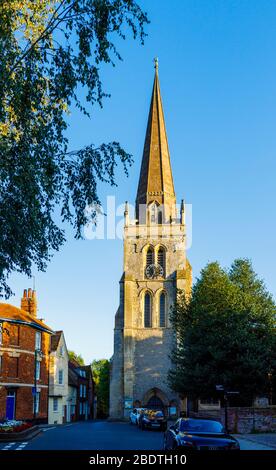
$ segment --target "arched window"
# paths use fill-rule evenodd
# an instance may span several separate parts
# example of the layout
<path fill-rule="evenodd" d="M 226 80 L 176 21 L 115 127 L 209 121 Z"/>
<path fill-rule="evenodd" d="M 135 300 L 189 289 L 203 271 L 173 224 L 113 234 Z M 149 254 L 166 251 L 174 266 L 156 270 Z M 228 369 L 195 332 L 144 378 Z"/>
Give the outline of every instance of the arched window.
<path fill-rule="evenodd" d="M 159 215 L 158 206 L 154 201 L 150 206 L 150 223 L 153 224 L 159 223 L 158 222 L 158 213 Z"/>
<path fill-rule="evenodd" d="M 166 296 L 164 292 L 163 291 L 160 295 L 159 302 L 159 326 L 161 327 L 165 327 L 166 325 Z"/>
<path fill-rule="evenodd" d="M 163 268 L 164 274 L 165 276 L 165 251 L 163 247 L 160 247 L 158 251 L 158 257 L 157 255 L 158 260 L 158 264 Z"/>
<path fill-rule="evenodd" d="M 154 264 L 154 252 L 152 247 L 149 247 L 147 251 L 146 258 L 146 267 L 147 267 L 152 264 Z"/>
<path fill-rule="evenodd" d="M 151 299 L 151 295 L 148 293 L 146 293 L 144 297 L 144 327 L 146 328 L 150 328 L 152 325 L 152 312 Z"/>

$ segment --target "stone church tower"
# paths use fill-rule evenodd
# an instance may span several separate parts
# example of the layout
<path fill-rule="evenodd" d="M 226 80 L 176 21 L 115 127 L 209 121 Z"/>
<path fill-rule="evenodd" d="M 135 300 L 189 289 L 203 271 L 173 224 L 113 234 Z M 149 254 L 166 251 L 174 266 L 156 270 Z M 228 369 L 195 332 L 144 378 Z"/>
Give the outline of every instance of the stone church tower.
<path fill-rule="evenodd" d="M 171 391 L 167 383 L 167 374 L 171 365 L 169 357 L 175 339 L 169 320 L 170 307 L 175 302 L 177 289 L 182 289 L 188 292 L 191 287 L 191 267 L 185 253 L 185 210 L 183 200 L 180 209 L 180 217 L 178 217 L 174 187 L 158 75 L 158 64 L 156 59 L 155 66 L 155 75 L 136 201 L 136 220 L 130 220 L 127 202 L 125 210 L 124 249 L 124 271 L 120 283 L 120 304 L 115 318 L 114 345 L 110 390 L 110 419 L 128 418 L 131 407 L 147 406 L 153 408 L 163 408 L 165 412 L 173 415 L 180 410 L 183 405 L 177 395 Z"/>

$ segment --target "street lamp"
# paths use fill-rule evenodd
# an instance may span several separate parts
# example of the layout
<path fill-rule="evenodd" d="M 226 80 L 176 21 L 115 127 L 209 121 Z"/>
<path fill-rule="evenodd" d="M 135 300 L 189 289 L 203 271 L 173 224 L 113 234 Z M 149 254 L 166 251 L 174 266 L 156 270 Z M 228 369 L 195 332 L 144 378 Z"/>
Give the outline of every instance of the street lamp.
<path fill-rule="evenodd" d="M 228 431 L 228 396 L 235 395 L 237 395 L 241 392 L 235 391 L 227 391 L 223 385 L 216 385 L 216 390 L 224 393 L 224 403 L 225 421 L 225 426 L 226 434 Z"/>

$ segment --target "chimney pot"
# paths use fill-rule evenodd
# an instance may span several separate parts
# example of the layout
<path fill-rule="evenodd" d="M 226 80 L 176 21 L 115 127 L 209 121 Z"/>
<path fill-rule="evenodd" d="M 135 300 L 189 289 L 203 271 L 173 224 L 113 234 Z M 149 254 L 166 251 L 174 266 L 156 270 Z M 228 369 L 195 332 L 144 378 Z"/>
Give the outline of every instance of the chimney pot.
<path fill-rule="evenodd" d="M 34 291 L 30 288 L 28 289 L 24 289 L 23 296 L 21 300 L 21 309 L 29 313 L 31 316 L 36 317 L 37 315 L 37 302 L 36 291 Z"/>

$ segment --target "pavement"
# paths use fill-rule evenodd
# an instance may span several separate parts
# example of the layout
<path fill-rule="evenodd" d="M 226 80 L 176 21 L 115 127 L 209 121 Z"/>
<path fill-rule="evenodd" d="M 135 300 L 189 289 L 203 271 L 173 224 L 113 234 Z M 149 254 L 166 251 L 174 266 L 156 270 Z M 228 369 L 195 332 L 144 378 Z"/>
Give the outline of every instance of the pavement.
<path fill-rule="evenodd" d="M 19 450 L 121 450 L 161 450 L 163 446 L 163 433 L 157 430 L 150 431 L 142 431 L 137 427 L 128 423 L 101 421 L 88 421 L 68 424 L 61 426 L 49 426 L 42 428 L 42 432 L 37 436 L 29 441 L 18 442 L 0 443 L 0 451 Z M 240 443 L 242 450 L 276 450 L 276 434 L 251 434 L 249 435 L 235 435 Z"/>
<path fill-rule="evenodd" d="M 239 440 L 241 448 L 242 449 L 245 445 L 247 450 L 255 450 L 257 445 L 257 450 L 276 450 L 276 433 L 257 433 L 255 434 L 251 434 L 235 435 L 235 437 Z"/>

